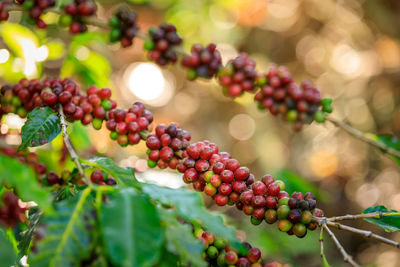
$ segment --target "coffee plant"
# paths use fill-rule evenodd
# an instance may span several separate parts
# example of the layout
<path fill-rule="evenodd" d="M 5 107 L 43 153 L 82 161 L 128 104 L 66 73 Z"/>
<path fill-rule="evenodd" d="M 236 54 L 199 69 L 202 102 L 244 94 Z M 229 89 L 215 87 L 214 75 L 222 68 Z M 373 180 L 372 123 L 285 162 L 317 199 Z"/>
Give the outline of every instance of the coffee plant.
<path fill-rule="evenodd" d="M 254 232 L 264 235 L 262 225 L 270 227 L 294 238 L 303 238 L 312 231 L 319 230 L 320 253 L 323 266 L 330 266 L 324 248 L 325 233 L 329 236 L 347 263 L 353 266 L 360 266 L 348 253 L 331 229 L 335 228 L 398 248 L 400 243 L 369 231 L 342 224 L 343 220 L 363 220 L 379 226 L 386 232 L 400 231 L 400 212 L 381 206 L 370 207 L 356 215 L 330 216 L 323 211 L 316 196 L 311 192 L 288 192 L 284 181 L 267 174 L 259 178 L 229 153 L 221 150 L 216 143 L 208 140 L 193 140 L 189 132 L 174 122 L 158 123 L 150 109 L 140 102 L 133 103 L 127 108 L 120 106 L 113 98 L 111 89 L 93 84 L 87 87 L 70 78 L 56 77 L 35 79 L 20 78 L 16 83 L 2 83 L 0 94 L 0 117 L 5 117 L 12 113 L 26 120 L 20 131 L 21 142 L 15 146 L 6 144 L 7 134 L 1 135 L 0 160 L 0 258 L 3 266 L 155 266 L 213 266 L 274 267 L 290 265 L 270 254 L 261 255 L 261 250 L 239 237 L 233 227 L 227 226 L 222 215 L 208 210 L 201 197 L 209 198 L 219 207 L 233 206 L 249 217 Z M 223 64 L 217 44 L 193 44 L 189 54 L 182 47 L 183 40 L 174 25 L 165 23 L 141 33 L 136 12 L 126 6 L 115 9 L 108 20 L 98 18 L 96 2 L 89 0 L 60 1 L 44 0 L 6 1 L 0 2 L 0 18 L 5 26 L 12 12 L 20 12 L 27 23 L 41 29 L 52 26 L 69 28 L 69 33 L 78 35 L 97 28 L 107 32 L 110 44 L 119 42 L 122 48 L 133 46 L 136 38 L 143 39 L 147 58 L 162 67 L 178 64 L 186 71 L 188 80 L 215 80 L 225 95 L 233 99 L 251 93 L 258 107 L 292 125 L 296 132 L 312 123 L 332 123 L 357 138 L 379 149 L 397 161 L 400 157 L 399 145 L 394 138 L 364 133 L 343 122 L 331 117 L 332 99 L 322 97 L 319 89 L 307 80 L 298 85 L 287 67 L 274 65 L 264 72 L 256 71 L 256 61 L 244 52 Z M 167 169 L 179 175 L 185 184 L 192 185 L 193 189 L 164 187 L 137 179 L 134 168 L 120 167 L 111 158 L 95 156 L 96 152 L 89 152 L 87 157 L 78 155 L 71 138 L 70 124 L 89 126 L 96 130 L 106 128 L 110 138 L 124 148 L 141 144 L 147 148 L 147 164 L 149 168 Z M 42 158 L 41 147 L 53 141 L 62 135 L 62 160 L 70 159 L 73 165 L 63 168 L 48 168 L 50 163 Z M 49 25 L 42 18 L 47 14 L 56 14 L 58 20 Z"/>

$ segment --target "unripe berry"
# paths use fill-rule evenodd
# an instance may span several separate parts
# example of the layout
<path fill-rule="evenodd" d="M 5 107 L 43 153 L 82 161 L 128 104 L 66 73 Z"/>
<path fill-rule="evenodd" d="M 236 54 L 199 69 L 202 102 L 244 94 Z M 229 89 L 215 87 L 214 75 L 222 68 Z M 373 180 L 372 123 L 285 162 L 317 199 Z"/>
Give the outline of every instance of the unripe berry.
<path fill-rule="evenodd" d="M 289 220 L 285 220 L 285 219 L 283 220 L 279 220 L 278 223 L 278 229 L 283 232 L 288 232 L 293 226 L 293 225 Z"/>
<path fill-rule="evenodd" d="M 217 248 L 214 246 L 210 246 L 209 248 L 208 246 L 207 253 L 208 258 L 213 259 L 214 259 L 218 257 L 218 253 L 219 253 Z"/>
<path fill-rule="evenodd" d="M 307 229 L 305 225 L 301 223 L 298 223 L 293 226 L 293 232 L 297 237 L 302 238 L 307 234 Z"/>
<path fill-rule="evenodd" d="M 278 217 L 277 212 L 275 209 L 268 209 L 265 214 L 265 219 L 267 223 L 271 224 L 275 223 Z"/>
<path fill-rule="evenodd" d="M 307 210 L 308 211 L 303 211 L 301 217 L 301 223 L 305 224 L 309 224 L 312 220 L 312 214 L 311 212 Z"/>
<path fill-rule="evenodd" d="M 210 179 L 210 183 L 215 187 L 219 187 L 221 184 L 221 179 L 219 175 L 212 175 Z"/>
<path fill-rule="evenodd" d="M 128 145 L 128 137 L 126 136 L 127 135 L 119 134 L 117 138 L 118 145 L 119 143 L 122 146 L 124 146 Z"/>
<path fill-rule="evenodd" d="M 255 208 L 251 205 L 244 205 L 243 208 L 243 212 L 247 215 L 251 215 L 253 213 L 254 209 Z"/>
<path fill-rule="evenodd" d="M 205 187 L 204 190 L 205 193 L 210 196 L 214 196 L 217 192 L 217 189 L 212 185 L 208 183 Z"/>
<path fill-rule="evenodd" d="M 258 225 L 262 223 L 262 219 L 257 219 L 257 218 L 253 216 L 250 218 L 250 222 L 254 225 Z"/>
<path fill-rule="evenodd" d="M 237 256 L 236 252 L 232 251 L 228 251 L 227 253 L 226 251 L 225 257 L 225 261 L 228 265 L 232 265 L 236 264 L 237 260 L 238 260 L 238 256 Z"/>
<path fill-rule="evenodd" d="M 278 218 L 279 219 L 286 219 L 290 212 L 290 208 L 286 205 L 281 205 L 283 206 L 279 206 L 277 210 Z"/>

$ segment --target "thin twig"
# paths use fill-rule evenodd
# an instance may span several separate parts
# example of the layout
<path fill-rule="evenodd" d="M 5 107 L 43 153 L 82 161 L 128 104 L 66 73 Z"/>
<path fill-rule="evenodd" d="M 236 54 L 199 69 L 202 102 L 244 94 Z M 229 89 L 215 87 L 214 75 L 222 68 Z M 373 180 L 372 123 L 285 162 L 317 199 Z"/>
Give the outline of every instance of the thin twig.
<path fill-rule="evenodd" d="M 372 213 L 361 214 L 353 215 L 349 215 L 339 216 L 328 218 L 327 217 L 327 221 L 331 221 L 333 222 L 345 220 L 352 220 L 370 218 L 375 218 L 377 219 L 388 216 L 400 216 L 400 212 L 389 212 L 385 213 L 379 212 L 374 212 Z"/>
<path fill-rule="evenodd" d="M 321 227 L 324 228 L 329 235 L 332 239 L 339 250 L 343 256 L 345 262 L 346 262 L 355 267 L 359 267 L 360 265 L 357 264 L 353 259 L 345 250 L 338 240 L 334 234 L 329 228 L 326 223 L 322 223 Z"/>
<path fill-rule="evenodd" d="M 333 118 L 328 116 L 327 120 L 331 122 L 338 127 L 344 130 L 355 137 L 365 142 L 382 150 L 388 154 L 395 156 L 400 158 L 400 152 L 381 143 L 368 136 L 368 134 L 354 128 L 348 124 L 342 121 Z"/>
<path fill-rule="evenodd" d="M 322 227 L 321 227 L 319 240 L 320 242 L 320 255 L 322 260 L 324 264 L 324 266 L 329 266 L 329 264 L 325 255 L 324 250 L 324 243 L 323 245 L 324 239 L 324 235 L 323 237 L 324 232 L 324 228 Z"/>
<path fill-rule="evenodd" d="M 85 181 L 88 185 L 90 184 L 90 180 L 89 179 L 85 174 L 81 165 L 79 161 L 79 158 L 72 145 L 70 141 L 70 139 L 67 132 L 67 124 L 65 119 L 65 115 L 64 115 L 62 106 L 60 104 L 59 109 L 59 114 L 61 122 L 62 132 L 63 139 L 71 158 L 74 162 L 78 170 L 81 175 L 85 180 Z"/>
<path fill-rule="evenodd" d="M 326 224 L 329 226 L 335 227 L 335 228 L 357 234 L 363 236 L 364 238 L 368 238 L 387 244 L 397 248 L 400 248 L 400 243 L 386 238 L 382 236 L 373 233 L 373 232 L 356 228 L 341 224 L 340 223 L 327 221 Z"/>

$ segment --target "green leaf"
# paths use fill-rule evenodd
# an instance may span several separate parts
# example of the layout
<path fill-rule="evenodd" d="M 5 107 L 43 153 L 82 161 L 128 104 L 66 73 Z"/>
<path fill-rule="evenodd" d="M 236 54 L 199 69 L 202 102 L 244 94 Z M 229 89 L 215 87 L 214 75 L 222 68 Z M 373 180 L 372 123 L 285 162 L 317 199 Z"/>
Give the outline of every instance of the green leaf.
<path fill-rule="evenodd" d="M 151 198 L 165 205 L 169 205 L 173 206 L 177 214 L 185 220 L 188 221 L 198 221 L 208 231 L 210 231 L 218 235 L 219 237 L 224 238 L 230 243 L 232 247 L 238 250 L 242 250 L 244 249 L 241 242 L 235 235 L 234 229 L 225 225 L 222 216 L 208 212 L 206 209 L 199 193 L 184 189 L 175 189 L 162 187 L 152 184 L 143 184 L 143 192 L 147 193 Z"/>
<path fill-rule="evenodd" d="M 12 266 L 15 262 L 17 258 L 16 259 L 16 254 L 11 243 L 7 238 L 5 233 L 4 233 L 2 229 L 0 229 L 0 257 L 2 266 Z"/>
<path fill-rule="evenodd" d="M 128 167 L 124 168 L 122 168 L 116 165 L 112 159 L 104 157 L 96 157 L 89 160 L 84 159 L 80 159 L 81 162 L 88 165 L 101 169 L 105 171 L 111 175 L 118 183 L 124 186 L 127 186 L 140 187 L 140 184 L 135 177 L 133 169 Z"/>
<path fill-rule="evenodd" d="M 30 266 L 57 267 L 81 266 L 81 261 L 90 257 L 92 246 L 95 243 L 93 239 L 95 226 L 95 215 L 93 214 L 94 208 L 88 200 L 91 188 L 87 188 L 78 196 L 64 200 L 55 204 L 56 213 L 48 215 L 43 215 L 41 221 L 45 226 L 46 231 L 44 239 L 40 240 L 37 244 L 38 253 L 30 256 Z"/>
<path fill-rule="evenodd" d="M 16 188 L 18 192 L 18 196 L 25 201 L 35 201 L 41 208 L 46 210 L 50 208 L 50 204 L 51 198 L 50 193 L 44 188 L 40 186 L 35 174 L 31 167 L 20 162 L 15 158 L 10 157 L 0 154 L 0 183 L 4 182 Z"/>
<path fill-rule="evenodd" d="M 55 114 L 51 108 L 47 107 L 41 108 L 36 108 L 28 114 L 28 119 L 25 123 L 21 130 L 21 136 L 22 140 L 21 144 L 18 149 L 19 151 L 27 147 L 34 147 L 42 145 L 47 143 L 51 141 L 61 132 L 60 123 L 60 118 Z"/>
<path fill-rule="evenodd" d="M 109 259 L 114 265 L 126 267 L 135 266 L 153 266 L 159 259 L 164 238 L 157 210 L 146 195 L 136 193 L 133 188 L 126 188 L 117 193 L 109 194 L 110 200 L 101 207 L 100 222 L 103 241 L 104 246 Z"/>
<path fill-rule="evenodd" d="M 166 246 L 167 250 L 175 255 L 179 256 L 180 261 L 183 265 L 192 266 L 207 266 L 207 265 L 202 256 L 204 245 L 201 241 L 195 238 L 192 232 L 192 229 L 189 225 L 180 223 L 177 218 L 173 210 L 166 210 L 162 208 L 159 208 L 159 213 L 163 222 L 165 222 L 165 234 L 167 243 Z"/>
<path fill-rule="evenodd" d="M 164 249 L 160 260 L 157 266 L 162 267 L 180 266 L 182 266 L 178 263 L 180 263 L 179 258 L 174 254 L 165 249 Z"/>
<path fill-rule="evenodd" d="M 316 186 L 297 174 L 287 169 L 281 169 L 276 173 L 275 178 L 280 179 L 285 182 L 285 189 L 289 194 L 295 191 L 306 192 L 310 192 L 314 193 L 317 198 L 317 200 L 322 201 L 324 202 L 329 201 L 330 197 L 329 193 L 326 191 L 320 189 Z"/>
<path fill-rule="evenodd" d="M 400 139 L 396 137 L 389 135 L 378 135 L 368 134 L 367 137 L 371 138 L 374 140 L 379 142 L 384 145 L 397 151 L 400 151 Z M 400 158 L 387 154 L 390 158 L 392 158 L 399 166 L 400 164 Z"/>
<path fill-rule="evenodd" d="M 380 205 L 378 206 L 366 208 L 362 213 L 363 214 L 376 212 L 387 213 L 382 216 L 383 217 L 378 216 L 375 218 L 369 218 L 363 219 L 369 222 L 377 225 L 382 228 L 385 232 L 395 232 L 400 230 L 400 212 L 399 212 L 395 210 L 389 210 L 384 206 Z"/>
<path fill-rule="evenodd" d="M 33 236 L 36 227 L 39 222 L 42 212 L 38 211 L 34 212 L 29 218 L 29 224 L 28 228 L 22 235 L 21 239 L 18 244 L 18 249 L 20 250 L 19 257 L 20 258 L 23 256 L 28 254 L 28 250 L 30 246 Z"/>

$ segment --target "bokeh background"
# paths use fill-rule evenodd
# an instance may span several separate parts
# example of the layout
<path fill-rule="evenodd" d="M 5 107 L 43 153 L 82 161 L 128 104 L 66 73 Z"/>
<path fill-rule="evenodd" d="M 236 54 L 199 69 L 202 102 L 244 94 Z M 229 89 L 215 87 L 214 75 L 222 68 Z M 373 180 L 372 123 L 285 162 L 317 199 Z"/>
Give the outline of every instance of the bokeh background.
<path fill-rule="evenodd" d="M 249 94 L 235 100 L 225 97 L 215 81 L 202 81 L 190 82 L 185 79 L 185 72 L 179 65 L 162 69 L 148 61 L 143 50 L 143 40 L 136 39 L 132 48 L 123 49 L 107 43 L 107 34 L 92 27 L 89 33 L 73 37 L 66 30 L 60 30 L 56 25 L 59 16 L 46 13 L 44 20 L 51 24 L 47 30 L 38 30 L 28 26 L 19 12 L 13 12 L 9 22 L 0 25 L 0 83 L 17 81 L 24 76 L 30 78 L 62 76 L 76 78 L 84 87 L 93 84 L 112 88 L 113 94 L 120 106 L 126 108 L 136 100 L 144 101 L 154 114 L 155 123 L 175 121 L 190 132 L 194 141 L 207 139 L 217 143 L 222 151 L 228 151 L 259 178 L 269 173 L 286 182 L 288 191 L 312 191 L 318 195 L 320 205 L 328 216 L 359 213 L 366 208 L 378 204 L 400 211 L 400 175 L 398 165 L 375 149 L 351 137 L 328 122 L 323 125 L 311 124 L 296 134 L 290 126 L 264 111 L 258 110 Z M 256 61 L 258 71 L 266 71 L 271 63 L 287 66 L 297 81 L 308 78 L 319 87 L 323 95 L 334 98 L 334 117 L 345 120 L 362 131 L 400 136 L 400 45 L 400 2 L 395 0 L 348 0 L 344 1 L 320 0 L 130 0 L 123 3 L 135 8 L 142 32 L 165 21 L 175 24 L 184 40 L 184 48 L 188 51 L 193 43 L 216 43 L 225 63 L 240 52 L 248 52 Z M 288 262 L 295 266 L 320 266 L 318 233 L 313 233 L 300 240 L 279 232 L 276 227 L 263 224 L 257 227 L 250 224 L 249 219 L 234 208 L 218 208 L 205 198 L 209 207 L 226 214 L 228 223 L 237 226 L 239 236 L 260 247 L 266 257 Z M 179 175 L 171 172 L 147 169 L 144 144 L 123 149 L 108 138 L 107 130 L 96 131 L 75 124 L 70 128 L 73 142 L 83 157 L 95 154 L 111 156 L 121 165 L 135 168 L 140 178 L 173 187 L 183 186 Z M 349 234 L 335 231 L 346 249 L 362 264 L 374 263 L 378 266 L 400 266 L 400 253 L 390 247 Z M 72 167 L 66 158 L 59 139 L 37 150 L 55 171 L 61 165 Z M 18 132 L 24 121 L 9 114 L 0 126 L 7 144 L 19 144 Z M 98 13 L 100 18 L 107 19 L 122 1 L 99 0 Z M 341 255 L 326 237 L 327 256 L 332 266 L 344 266 Z M 375 226 L 364 223 L 350 222 L 355 226 L 372 230 L 400 241 L 400 234 L 386 234 Z"/>

